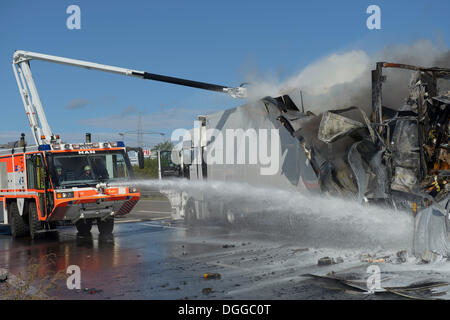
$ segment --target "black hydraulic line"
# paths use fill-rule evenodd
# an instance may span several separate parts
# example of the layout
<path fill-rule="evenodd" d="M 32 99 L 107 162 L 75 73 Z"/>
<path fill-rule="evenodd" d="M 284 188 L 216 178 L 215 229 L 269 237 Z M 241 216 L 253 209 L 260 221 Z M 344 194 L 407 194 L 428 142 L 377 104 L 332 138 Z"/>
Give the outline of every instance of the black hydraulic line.
<path fill-rule="evenodd" d="M 228 87 L 221 86 L 219 85 L 201 82 L 184 79 L 155 74 L 145 72 L 141 73 L 137 72 L 132 72 L 133 75 L 142 77 L 143 79 L 147 79 L 157 81 L 169 83 L 186 86 L 207 90 L 212 91 L 220 92 L 224 92 Z"/>

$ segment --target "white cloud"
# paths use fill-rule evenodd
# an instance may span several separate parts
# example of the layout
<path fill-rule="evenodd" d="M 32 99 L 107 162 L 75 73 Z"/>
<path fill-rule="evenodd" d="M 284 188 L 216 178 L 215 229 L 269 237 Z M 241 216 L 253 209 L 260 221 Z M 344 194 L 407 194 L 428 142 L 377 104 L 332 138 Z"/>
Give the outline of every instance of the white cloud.
<path fill-rule="evenodd" d="M 1 131 L 0 134 L 0 144 L 5 144 L 9 142 L 17 141 L 20 139 L 21 135 L 22 132 L 18 131 Z M 30 137 L 26 138 L 26 140 L 31 141 L 32 139 L 31 135 Z M 26 135 L 29 133 L 25 132 Z"/>
<path fill-rule="evenodd" d="M 75 109 L 80 109 L 86 107 L 90 102 L 89 100 L 81 98 L 73 98 L 75 99 L 71 99 L 66 107 L 66 109 L 72 110 Z"/>

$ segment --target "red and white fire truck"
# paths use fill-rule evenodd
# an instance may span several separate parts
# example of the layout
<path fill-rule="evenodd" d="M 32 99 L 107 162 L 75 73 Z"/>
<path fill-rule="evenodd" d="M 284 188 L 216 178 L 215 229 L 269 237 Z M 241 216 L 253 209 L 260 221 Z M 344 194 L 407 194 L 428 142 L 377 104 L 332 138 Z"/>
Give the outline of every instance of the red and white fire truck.
<path fill-rule="evenodd" d="M 97 224 L 100 234 L 109 234 L 113 231 L 114 217 L 129 213 L 140 198 L 140 193 L 132 184 L 133 173 L 127 153 L 130 149 L 138 153 L 139 166 L 143 167 L 143 154 L 141 148 L 126 148 L 123 142 L 92 142 L 88 133 L 84 143 L 64 143 L 59 136 L 53 133 L 47 121 L 44 110 L 33 79 L 30 67 L 30 61 L 37 60 L 118 74 L 220 92 L 226 93 L 235 98 L 245 97 L 246 92 L 244 87 L 233 88 L 150 73 L 84 61 L 25 51 L 15 51 L 12 64 L 17 83 L 29 122 L 35 146 L 26 146 L 24 134 L 13 148 L 0 150 L 0 225 L 9 225 L 13 237 L 25 236 L 28 232 L 32 239 L 53 228 L 58 221 L 68 221 L 75 224 L 79 233 L 85 234 L 90 232 L 93 222 Z"/>
<path fill-rule="evenodd" d="M 140 198 L 140 194 L 136 188 L 127 186 L 126 182 L 132 178 L 132 169 L 123 142 L 115 142 L 72 144 L 64 144 L 55 141 L 54 143 L 28 147 L 23 142 L 16 148 L 0 151 L 0 214 L 0 221 L 5 224 L 9 224 L 13 237 L 25 236 L 29 230 L 30 237 L 34 238 L 41 232 L 51 229 L 56 221 L 70 221 L 74 223 L 80 233 L 89 233 L 93 222 L 96 221 L 100 234 L 107 234 L 113 232 L 114 216 L 128 214 Z M 109 186 L 115 183 L 119 186 Z"/>

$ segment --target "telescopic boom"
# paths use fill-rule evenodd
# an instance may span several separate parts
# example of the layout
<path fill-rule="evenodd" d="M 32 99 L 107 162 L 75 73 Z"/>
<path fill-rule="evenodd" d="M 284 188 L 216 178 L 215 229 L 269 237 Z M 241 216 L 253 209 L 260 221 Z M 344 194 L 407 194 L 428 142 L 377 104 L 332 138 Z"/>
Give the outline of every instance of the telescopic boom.
<path fill-rule="evenodd" d="M 173 77 L 136 70 L 112 66 L 91 62 L 61 57 L 38 53 L 18 50 L 14 53 L 13 60 L 13 68 L 19 89 L 36 144 L 46 144 L 58 140 L 52 132 L 45 115 L 32 75 L 29 62 L 32 60 L 37 60 L 78 67 L 91 70 L 95 70 L 119 74 L 134 77 L 186 86 L 212 91 L 225 93 L 235 98 L 246 98 L 246 88 L 241 86 L 236 88 Z"/>

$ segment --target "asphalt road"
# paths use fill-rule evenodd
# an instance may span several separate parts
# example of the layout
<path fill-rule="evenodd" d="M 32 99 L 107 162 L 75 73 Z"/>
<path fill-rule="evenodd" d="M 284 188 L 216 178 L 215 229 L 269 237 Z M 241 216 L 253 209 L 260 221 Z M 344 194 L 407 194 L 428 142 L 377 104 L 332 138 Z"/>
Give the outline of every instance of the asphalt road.
<path fill-rule="evenodd" d="M 26 275 L 34 272 L 43 279 L 48 271 L 64 273 L 69 265 L 79 266 L 81 273 L 81 290 L 67 288 L 65 280 L 57 280 L 58 288 L 44 291 L 46 295 L 58 299 L 398 299 L 399 296 L 387 293 L 368 295 L 360 290 L 355 290 L 338 282 L 305 276 L 306 273 L 325 274 L 336 270 L 339 265 L 317 266 L 317 257 L 337 255 L 333 250 L 305 248 L 289 237 L 252 230 L 232 229 L 216 226 L 187 227 L 180 221 L 171 221 L 169 203 L 163 200 L 154 201 L 142 200 L 127 217 L 116 220 L 114 235 L 106 239 L 100 238 L 94 225 L 91 237 L 78 237 L 74 227 L 61 227 L 58 232 L 36 241 L 26 238 L 13 241 L 9 236 L 0 236 L 0 268 L 6 269 L 12 277 L 27 279 Z M 346 260 L 352 261 L 352 252 L 343 250 L 338 253 Z M 204 279 L 204 273 L 219 273 L 220 279 Z M 362 268 L 360 263 L 349 263 L 344 268 Z M 38 284 L 35 280 L 32 284 L 38 292 Z M 46 257 L 53 261 L 45 266 Z"/>

